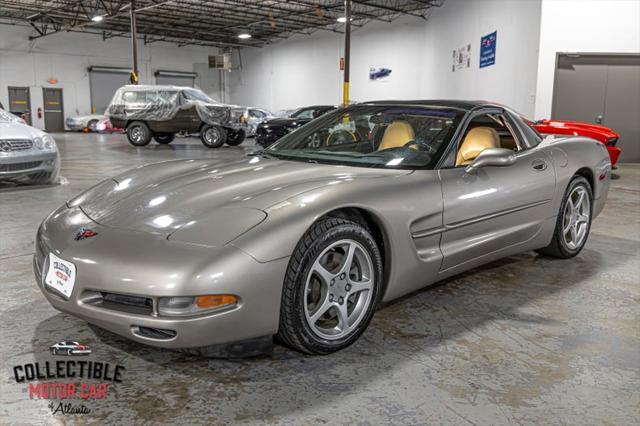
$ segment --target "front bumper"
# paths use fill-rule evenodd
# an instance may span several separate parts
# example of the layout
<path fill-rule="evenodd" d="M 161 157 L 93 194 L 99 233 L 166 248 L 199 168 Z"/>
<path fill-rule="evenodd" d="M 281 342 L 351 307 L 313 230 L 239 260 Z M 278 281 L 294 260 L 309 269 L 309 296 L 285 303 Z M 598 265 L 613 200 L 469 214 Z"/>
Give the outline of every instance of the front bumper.
<path fill-rule="evenodd" d="M 58 154 L 54 151 L 38 151 L 31 149 L 32 150 L 19 151 L 0 154 L 0 179 L 9 179 L 22 177 L 28 175 L 43 173 L 48 173 L 55 174 L 59 168 Z"/>
<path fill-rule="evenodd" d="M 38 232 L 33 263 L 36 282 L 47 299 L 55 308 L 127 338 L 149 345 L 167 348 L 191 348 L 240 341 L 277 333 L 282 286 L 288 258 L 261 263 L 231 245 L 215 248 L 168 241 L 164 236 L 102 226 L 92 222 L 78 207 L 60 209 L 45 219 Z M 191 317 L 171 317 L 158 315 L 158 298 L 174 296 L 195 296 L 204 294 L 235 294 L 241 301 L 233 308 Z M 47 273 L 49 252 L 77 265 L 75 287 L 68 299 L 46 287 L 43 278 Z M 99 298 L 106 293 L 150 299 L 150 309 L 144 310 L 135 307 L 101 303 Z M 83 227 L 89 227 L 98 234 L 93 237 L 77 241 L 73 237 Z M 157 333 L 148 330 L 162 331 Z"/>

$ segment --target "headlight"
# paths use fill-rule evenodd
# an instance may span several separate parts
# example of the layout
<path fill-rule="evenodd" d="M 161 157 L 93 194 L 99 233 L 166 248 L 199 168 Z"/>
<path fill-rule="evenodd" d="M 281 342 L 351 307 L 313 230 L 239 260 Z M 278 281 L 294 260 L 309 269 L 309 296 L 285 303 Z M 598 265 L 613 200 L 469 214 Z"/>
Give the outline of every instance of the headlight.
<path fill-rule="evenodd" d="M 238 296 L 224 294 L 222 295 L 215 295 L 167 297 L 160 298 L 158 302 L 158 313 L 162 316 L 183 316 L 196 315 L 233 307 L 238 304 Z"/>
<path fill-rule="evenodd" d="M 33 139 L 34 144 L 38 149 L 45 150 L 56 151 L 57 147 L 54 139 L 50 135 L 46 134 L 41 137 L 37 137 Z"/>

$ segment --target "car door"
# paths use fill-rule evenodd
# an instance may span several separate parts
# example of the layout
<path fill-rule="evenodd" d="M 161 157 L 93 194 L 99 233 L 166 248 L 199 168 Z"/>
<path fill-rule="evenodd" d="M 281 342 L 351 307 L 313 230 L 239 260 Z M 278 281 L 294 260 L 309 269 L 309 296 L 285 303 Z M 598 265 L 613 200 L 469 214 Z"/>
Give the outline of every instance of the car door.
<path fill-rule="evenodd" d="M 484 167 L 468 173 L 465 166 L 446 167 L 439 170 L 443 194 L 443 231 L 441 239 L 443 258 L 441 272 L 457 269 L 465 269 L 501 256 L 524 250 L 527 242 L 533 239 L 541 230 L 545 220 L 554 215 L 552 211 L 552 201 L 555 191 L 555 174 L 551 160 L 544 151 L 535 147 L 529 147 L 513 118 L 503 110 L 484 110 L 474 115 L 468 123 L 460 142 L 474 125 L 486 123 L 486 117 L 502 119 L 504 127 L 497 127 L 502 147 L 515 149 L 516 162 L 506 167 Z"/>

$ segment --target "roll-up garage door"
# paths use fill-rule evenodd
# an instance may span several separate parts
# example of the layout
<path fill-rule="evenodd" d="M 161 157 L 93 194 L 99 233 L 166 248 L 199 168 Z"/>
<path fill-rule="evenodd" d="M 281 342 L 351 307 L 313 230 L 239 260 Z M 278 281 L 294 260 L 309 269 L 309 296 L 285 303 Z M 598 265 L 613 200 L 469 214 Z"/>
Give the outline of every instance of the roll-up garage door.
<path fill-rule="evenodd" d="M 91 97 L 91 107 L 92 113 L 102 114 L 106 109 L 110 102 L 116 90 L 122 86 L 129 83 L 130 69 L 126 68 L 105 67 L 93 66 L 89 68 Z"/>
<path fill-rule="evenodd" d="M 197 77 L 197 73 L 176 71 L 165 71 L 159 70 L 155 72 L 156 84 L 161 85 L 170 85 L 181 86 L 194 87 L 195 78 Z"/>

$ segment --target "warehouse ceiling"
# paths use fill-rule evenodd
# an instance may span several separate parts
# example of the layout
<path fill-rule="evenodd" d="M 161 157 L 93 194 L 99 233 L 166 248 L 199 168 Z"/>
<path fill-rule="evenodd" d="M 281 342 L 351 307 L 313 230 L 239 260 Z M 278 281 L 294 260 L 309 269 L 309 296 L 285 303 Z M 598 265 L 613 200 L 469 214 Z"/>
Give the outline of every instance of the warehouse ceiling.
<path fill-rule="evenodd" d="M 327 31 L 341 33 L 344 24 L 337 21 L 344 13 L 344 0 L 289 0 L 285 1 L 257 0 L 137 0 L 133 3 L 129 0 L 0 0 L 0 23 L 28 25 L 33 28 L 32 40 L 63 32 L 81 32 L 101 35 L 105 39 L 116 37 L 130 37 L 130 12 L 132 5 L 136 13 L 137 30 L 140 38 L 147 44 L 161 41 L 185 45 L 198 45 L 228 47 L 260 47 L 297 34 L 310 34 L 317 31 Z M 434 7 L 441 6 L 444 0 L 352 0 L 352 25 L 356 29 L 371 21 L 389 22 L 403 15 L 415 16 L 426 20 Z M 252 38 L 242 39 L 237 37 L 242 33 L 250 34 Z"/>

